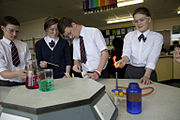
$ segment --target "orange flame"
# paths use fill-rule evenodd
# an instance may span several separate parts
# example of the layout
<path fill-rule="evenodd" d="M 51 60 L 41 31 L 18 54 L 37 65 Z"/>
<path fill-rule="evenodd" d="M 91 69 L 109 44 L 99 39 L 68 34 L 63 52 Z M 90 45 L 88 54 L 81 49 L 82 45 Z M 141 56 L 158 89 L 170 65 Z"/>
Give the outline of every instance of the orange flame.
<path fill-rule="evenodd" d="M 117 64 L 116 59 L 118 57 L 114 56 L 113 57 L 113 61 L 115 68 L 118 68 L 119 66 L 119 64 Z"/>

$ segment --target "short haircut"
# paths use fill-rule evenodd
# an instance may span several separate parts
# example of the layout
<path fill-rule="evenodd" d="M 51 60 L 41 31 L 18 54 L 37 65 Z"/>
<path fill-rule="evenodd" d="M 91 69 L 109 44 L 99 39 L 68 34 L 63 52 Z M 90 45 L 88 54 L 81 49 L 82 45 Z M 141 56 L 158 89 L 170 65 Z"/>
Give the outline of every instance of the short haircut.
<path fill-rule="evenodd" d="M 44 29 L 46 32 L 46 29 L 50 27 L 50 26 L 58 23 L 58 18 L 54 17 L 49 17 L 47 18 L 46 19 L 44 25 Z"/>
<path fill-rule="evenodd" d="M 66 17 L 63 17 L 59 20 L 58 25 L 58 29 L 61 34 L 64 34 L 66 26 L 67 27 L 72 27 L 72 22 L 76 23 L 75 22 L 75 21 L 70 18 Z"/>
<path fill-rule="evenodd" d="M 123 46 L 123 42 L 124 43 L 122 38 L 118 38 L 120 37 L 113 39 L 112 44 L 116 50 L 122 50 Z"/>
<path fill-rule="evenodd" d="M 15 26 L 20 26 L 20 25 L 19 21 L 15 18 L 11 16 L 5 16 L 2 21 L 2 26 L 6 27 L 8 24 L 17 25 Z"/>
<path fill-rule="evenodd" d="M 143 7 L 139 7 L 141 8 L 138 8 L 134 11 L 133 16 L 133 18 L 135 14 L 140 13 L 138 14 L 143 14 L 149 17 L 151 17 L 151 13 L 150 12 L 147 8 Z"/>
<path fill-rule="evenodd" d="M 176 45 L 177 44 L 178 46 L 179 42 L 180 41 L 173 41 L 173 45 Z"/>

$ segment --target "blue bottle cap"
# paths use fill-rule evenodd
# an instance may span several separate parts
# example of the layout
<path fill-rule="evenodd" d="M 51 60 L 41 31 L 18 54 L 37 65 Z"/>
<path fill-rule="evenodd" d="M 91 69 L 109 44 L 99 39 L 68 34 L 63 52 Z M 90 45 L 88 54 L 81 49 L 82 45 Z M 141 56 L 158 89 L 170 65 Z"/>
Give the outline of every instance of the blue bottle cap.
<path fill-rule="evenodd" d="M 130 82 L 128 87 L 132 89 L 134 89 L 139 88 L 139 84 L 135 82 L 131 82 L 131 84 Z"/>

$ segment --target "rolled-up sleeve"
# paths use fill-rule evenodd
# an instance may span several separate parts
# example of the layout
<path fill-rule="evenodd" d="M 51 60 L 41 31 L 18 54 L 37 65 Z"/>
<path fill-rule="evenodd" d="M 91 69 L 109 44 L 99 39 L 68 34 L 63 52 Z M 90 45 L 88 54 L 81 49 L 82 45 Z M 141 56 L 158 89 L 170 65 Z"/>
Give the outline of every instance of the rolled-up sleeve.
<path fill-rule="evenodd" d="M 98 46 L 99 51 L 103 51 L 103 50 L 107 49 L 106 43 L 104 38 L 100 30 L 99 29 L 95 29 L 94 33 L 94 37 L 93 35 L 97 48 Z"/>
<path fill-rule="evenodd" d="M 0 72 L 7 70 L 9 70 L 7 68 L 7 64 L 8 64 L 5 60 L 4 56 L 2 52 L 0 52 Z"/>
<path fill-rule="evenodd" d="M 80 49 L 78 49 L 79 47 L 78 42 L 80 41 L 76 39 L 74 39 L 73 42 L 73 59 L 76 60 L 80 60 Z"/>

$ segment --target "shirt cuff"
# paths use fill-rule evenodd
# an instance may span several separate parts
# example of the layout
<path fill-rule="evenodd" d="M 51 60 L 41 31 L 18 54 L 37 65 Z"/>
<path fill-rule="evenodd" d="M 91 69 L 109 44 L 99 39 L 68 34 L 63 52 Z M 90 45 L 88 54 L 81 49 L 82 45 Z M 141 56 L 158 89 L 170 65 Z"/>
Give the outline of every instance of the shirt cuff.
<path fill-rule="evenodd" d="M 126 54 L 122 54 L 122 56 L 120 57 L 127 56 L 129 60 L 127 63 L 128 65 L 130 62 L 130 56 Z"/>
<path fill-rule="evenodd" d="M 108 49 L 105 45 L 105 47 L 100 49 L 100 51 L 107 50 L 105 49 L 109 50 Z"/>
<path fill-rule="evenodd" d="M 149 69 L 155 70 L 155 64 L 151 63 L 147 63 L 146 68 L 151 68 Z"/>
<path fill-rule="evenodd" d="M 122 54 L 122 56 L 120 57 L 127 56 L 130 60 L 130 56 L 127 54 Z"/>
<path fill-rule="evenodd" d="M 0 68 L 0 72 L 7 70 L 6 68 Z"/>

